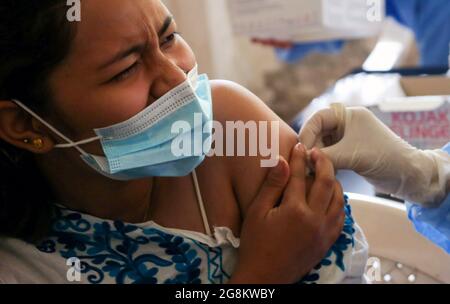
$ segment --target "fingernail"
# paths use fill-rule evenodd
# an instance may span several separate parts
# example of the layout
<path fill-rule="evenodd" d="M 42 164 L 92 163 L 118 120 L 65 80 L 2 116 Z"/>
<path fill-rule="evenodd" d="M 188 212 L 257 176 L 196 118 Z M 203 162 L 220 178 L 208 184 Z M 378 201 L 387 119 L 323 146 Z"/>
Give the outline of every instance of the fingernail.
<path fill-rule="evenodd" d="M 317 161 L 319 157 L 319 150 L 318 148 L 314 148 L 311 152 L 311 158 L 313 161 Z"/>
<path fill-rule="evenodd" d="M 306 153 L 306 148 L 302 143 L 298 143 L 296 146 L 296 149 L 302 153 Z"/>

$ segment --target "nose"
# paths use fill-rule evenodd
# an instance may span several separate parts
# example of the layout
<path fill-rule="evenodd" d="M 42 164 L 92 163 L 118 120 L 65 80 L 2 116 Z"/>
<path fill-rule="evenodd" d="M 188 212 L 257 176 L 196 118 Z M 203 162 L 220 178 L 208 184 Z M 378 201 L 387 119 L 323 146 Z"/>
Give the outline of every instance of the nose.
<path fill-rule="evenodd" d="M 151 92 L 151 96 L 156 99 L 160 98 L 162 96 L 171 90 L 175 87 L 184 82 L 187 78 L 187 71 L 185 71 L 180 67 L 173 61 L 169 59 L 166 59 L 157 66 L 157 76 L 154 81 L 152 85 Z"/>

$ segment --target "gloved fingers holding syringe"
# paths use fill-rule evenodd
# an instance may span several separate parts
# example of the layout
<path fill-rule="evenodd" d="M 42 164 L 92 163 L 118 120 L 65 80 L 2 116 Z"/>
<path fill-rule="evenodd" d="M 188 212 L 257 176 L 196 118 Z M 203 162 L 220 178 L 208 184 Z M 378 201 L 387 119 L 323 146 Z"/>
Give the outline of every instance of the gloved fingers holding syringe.
<path fill-rule="evenodd" d="M 333 104 L 330 108 L 319 111 L 308 120 L 300 132 L 299 139 L 309 149 L 316 147 L 321 148 L 331 159 L 336 169 L 347 169 L 352 170 L 364 177 L 380 191 L 427 206 L 437 206 L 448 194 L 450 187 L 450 157 L 446 152 L 438 150 L 421 151 L 412 146 L 398 136 L 379 120 L 368 110 L 362 107 L 354 108 L 346 108 L 341 104 Z"/>

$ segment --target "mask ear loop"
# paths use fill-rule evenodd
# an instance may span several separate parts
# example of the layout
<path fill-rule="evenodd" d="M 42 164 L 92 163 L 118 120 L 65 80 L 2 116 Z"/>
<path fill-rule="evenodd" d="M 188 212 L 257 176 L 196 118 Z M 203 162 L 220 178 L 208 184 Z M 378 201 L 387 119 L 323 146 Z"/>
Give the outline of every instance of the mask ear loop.
<path fill-rule="evenodd" d="M 55 145 L 55 148 L 73 148 L 77 149 L 83 156 L 87 156 L 90 155 L 78 146 L 81 145 L 89 143 L 103 139 L 100 136 L 89 139 L 83 140 L 78 142 L 74 142 L 67 137 L 52 126 L 48 123 L 42 118 L 29 108 L 18 100 L 12 99 L 12 102 L 16 103 L 16 104 L 32 116 L 49 129 L 57 135 L 69 143 L 67 144 L 63 144 Z"/>

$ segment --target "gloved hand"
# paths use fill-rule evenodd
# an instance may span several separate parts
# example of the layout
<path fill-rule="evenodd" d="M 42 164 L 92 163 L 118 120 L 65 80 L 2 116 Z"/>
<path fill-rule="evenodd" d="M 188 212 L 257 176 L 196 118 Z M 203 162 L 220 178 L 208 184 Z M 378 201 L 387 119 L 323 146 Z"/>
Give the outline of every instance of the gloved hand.
<path fill-rule="evenodd" d="M 331 108 L 320 111 L 310 118 L 300 132 L 299 139 L 308 149 L 319 147 L 330 157 L 336 169 L 347 169 L 352 170 L 364 177 L 380 191 L 391 194 L 397 197 L 431 207 L 440 204 L 446 196 L 450 189 L 450 158 L 448 154 L 442 151 L 424 151 L 414 148 L 395 134 L 368 110 L 364 108 L 346 108 L 340 104 L 333 104 Z"/>

